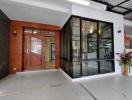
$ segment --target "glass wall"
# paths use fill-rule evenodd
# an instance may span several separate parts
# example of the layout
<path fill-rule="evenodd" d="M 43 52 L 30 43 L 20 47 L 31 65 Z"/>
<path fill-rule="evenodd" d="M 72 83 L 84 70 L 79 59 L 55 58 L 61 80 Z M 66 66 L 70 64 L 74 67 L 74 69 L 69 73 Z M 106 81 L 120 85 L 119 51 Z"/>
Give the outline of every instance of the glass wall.
<path fill-rule="evenodd" d="M 114 72 L 114 59 L 113 32 L 113 24 L 111 23 L 94 20 L 89 19 L 80 17 L 72 16 L 71 17 L 64 26 L 61 31 L 61 67 L 67 74 L 73 78 L 76 78 L 84 76 L 94 75 L 104 73 Z"/>
<path fill-rule="evenodd" d="M 69 20 L 65 25 L 61 31 L 60 38 L 61 40 L 60 41 L 61 45 L 60 43 L 61 47 L 61 56 L 60 54 L 61 62 L 61 67 L 68 75 L 72 77 L 72 49 L 71 51 L 72 47 L 72 43 L 71 45 L 72 37 L 71 38 L 72 34 L 71 20 Z"/>

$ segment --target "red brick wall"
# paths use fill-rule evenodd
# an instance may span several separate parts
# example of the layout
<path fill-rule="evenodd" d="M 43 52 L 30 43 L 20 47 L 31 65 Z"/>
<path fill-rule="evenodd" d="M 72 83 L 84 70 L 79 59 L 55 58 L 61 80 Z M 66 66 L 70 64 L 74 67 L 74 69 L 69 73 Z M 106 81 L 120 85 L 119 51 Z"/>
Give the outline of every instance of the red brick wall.
<path fill-rule="evenodd" d="M 9 63 L 9 72 L 12 73 L 16 72 L 20 72 L 22 71 L 23 63 L 23 27 L 30 27 L 34 28 L 43 29 L 54 31 L 55 31 L 55 38 L 56 52 L 56 56 L 55 67 L 58 68 L 60 67 L 60 62 L 59 55 L 60 57 L 59 44 L 59 35 L 60 27 L 58 26 L 50 25 L 35 23 L 30 22 L 18 21 L 13 21 L 15 20 L 11 21 L 10 28 L 10 55 L 9 60 L 10 58 Z M 15 32 L 16 30 L 17 34 L 16 36 L 14 35 L 13 35 L 14 30 Z M 15 68 L 16 70 L 16 71 L 14 70 Z"/>

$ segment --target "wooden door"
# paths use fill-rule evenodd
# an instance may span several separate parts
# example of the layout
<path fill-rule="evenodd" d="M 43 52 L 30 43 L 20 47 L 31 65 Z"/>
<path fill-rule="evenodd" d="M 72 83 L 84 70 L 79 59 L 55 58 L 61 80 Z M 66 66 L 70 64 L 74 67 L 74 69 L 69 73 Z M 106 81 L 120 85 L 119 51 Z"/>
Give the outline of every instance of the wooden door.
<path fill-rule="evenodd" d="M 25 35 L 24 40 L 25 40 L 24 43 L 24 70 L 33 70 L 42 69 L 43 65 L 44 67 L 44 63 L 43 61 L 44 57 L 43 54 L 44 56 L 43 48 L 44 44 L 43 43 L 43 37 L 38 35 L 33 35 L 29 34 L 31 35 Z"/>

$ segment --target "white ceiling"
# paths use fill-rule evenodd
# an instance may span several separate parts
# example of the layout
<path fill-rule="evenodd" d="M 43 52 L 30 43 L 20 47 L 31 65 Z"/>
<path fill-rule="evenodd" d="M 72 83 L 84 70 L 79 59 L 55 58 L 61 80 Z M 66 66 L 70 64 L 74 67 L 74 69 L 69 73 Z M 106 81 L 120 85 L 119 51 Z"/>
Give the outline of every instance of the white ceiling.
<path fill-rule="evenodd" d="M 63 26 L 63 25 L 69 17 L 70 15 L 72 3 L 67 1 L 68 0 L 0 0 L 0 9 L 12 20 L 28 21 L 33 22 L 48 24 L 54 25 Z M 99 4 L 98 4 L 99 6 L 101 5 Z M 98 5 L 94 6 L 97 7 L 97 6 Z M 91 7 L 93 6 L 92 4 Z M 92 3 L 93 5 L 93 2 Z"/>

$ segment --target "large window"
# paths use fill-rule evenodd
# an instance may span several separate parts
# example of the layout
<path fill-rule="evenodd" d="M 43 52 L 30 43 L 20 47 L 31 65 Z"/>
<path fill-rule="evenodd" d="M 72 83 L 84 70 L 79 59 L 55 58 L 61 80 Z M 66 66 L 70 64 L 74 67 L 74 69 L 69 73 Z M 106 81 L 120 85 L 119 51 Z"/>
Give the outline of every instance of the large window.
<path fill-rule="evenodd" d="M 98 54 L 97 54 L 98 52 L 97 47 L 98 49 L 97 35 L 98 37 L 97 28 L 97 22 L 92 21 L 88 21 L 83 19 L 82 22 L 82 40 L 81 38 L 82 42 L 81 40 L 82 48 L 82 75 L 85 76 L 95 74 L 99 73 L 98 72 L 98 62 L 96 61 L 98 58 Z"/>
<path fill-rule="evenodd" d="M 112 72 L 114 71 L 114 58 L 113 39 L 113 24 L 111 23 L 98 21 L 80 17 L 72 16 L 61 30 L 61 66 L 64 71 L 73 78 L 98 74 Z"/>

